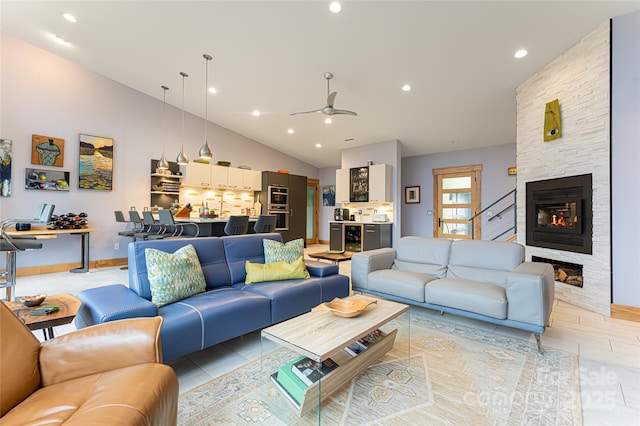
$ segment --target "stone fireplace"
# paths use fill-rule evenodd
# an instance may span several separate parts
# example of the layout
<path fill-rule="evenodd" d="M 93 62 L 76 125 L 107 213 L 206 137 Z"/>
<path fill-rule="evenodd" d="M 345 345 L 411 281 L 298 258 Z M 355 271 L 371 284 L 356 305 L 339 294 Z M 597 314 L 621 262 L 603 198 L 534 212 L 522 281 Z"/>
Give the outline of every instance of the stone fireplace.
<path fill-rule="evenodd" d="M 556 280 L 555 293 L 556 299 L 608 316 L 611 310 L 611 201 L 610 150 L 610 23 L 605 22 L 560 56 L 518 86 L 516 93 L 517 113 L 517 241 L 525 246 L 526 259 L 543 258 L 549 263 L 564 265 Z M 545 104 L 555 99 L 559 99 L 563 130 L 561 138 L 548 142 L 543 141 Z M 591 182 L 584 185 L 585 189 L 576 190 L 575 179 L 589 175 Z M 570 265 L 582 266 L 582 287 L 576 285 L 579 274 L 568 269 Z M 528 194 L 528 189 L 541 190 L 537 195 Z M 559 188 L 547 187 L 548 183 L 558 184 Z"/>
<path fill-rule="evenodd" d="M 592 174 L 583 175 L 529 182 L 526 183 L 526 245 L 532 246 L 556 249 L 588 254 L 592 254 Z"/>

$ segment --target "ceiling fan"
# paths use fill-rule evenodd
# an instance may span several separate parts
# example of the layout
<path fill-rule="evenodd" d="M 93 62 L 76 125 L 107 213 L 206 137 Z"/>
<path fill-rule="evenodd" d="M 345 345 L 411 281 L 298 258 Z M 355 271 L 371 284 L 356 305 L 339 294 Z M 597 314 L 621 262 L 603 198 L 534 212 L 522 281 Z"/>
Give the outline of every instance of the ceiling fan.
<path fill-rule="evenodd" d="M 327 94 L 328 94 L 326 107 L 321 108 L 316 110 L 300 112 L 290 113 L 291 116 L 299 114 L 315 113 L 319 112 L 329 116 L 338 114 L 347 115 L 357 116 L 358 114 L 352 111 L 346 110 L 334 109 L 334 103 L 337 92 L 330 92 L 330 81 L 333 77 L 333 74 L 329 72 L 325 72 L 324 77 L 327 81 Z"/>

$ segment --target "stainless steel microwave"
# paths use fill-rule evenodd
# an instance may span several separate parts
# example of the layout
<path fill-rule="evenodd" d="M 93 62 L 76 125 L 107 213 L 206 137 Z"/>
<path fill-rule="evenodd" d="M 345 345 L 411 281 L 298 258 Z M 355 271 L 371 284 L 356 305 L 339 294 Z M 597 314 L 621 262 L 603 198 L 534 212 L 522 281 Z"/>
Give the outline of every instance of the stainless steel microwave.
<path fill-rule="evenodd" d="M 289 203 L 288 194 L 288 188 L 280 186 L 268 186 L 268 203 L 267 210 L 277 210 L 284 209 L 288 210 Z"/>

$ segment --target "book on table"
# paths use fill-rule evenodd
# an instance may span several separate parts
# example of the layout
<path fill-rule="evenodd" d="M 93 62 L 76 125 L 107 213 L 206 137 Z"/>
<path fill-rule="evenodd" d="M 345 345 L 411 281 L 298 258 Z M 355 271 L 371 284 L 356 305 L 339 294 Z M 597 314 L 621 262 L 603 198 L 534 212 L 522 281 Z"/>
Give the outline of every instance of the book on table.
<path fill-rule="evenodd" d="M 276 380 L 281 386 L 297 404 L 300 404 L 303 398 L 305 389 L 308 387 L 302 380 L 293 373 L 293 365 L 298 362 L 304 359 L 306 357 L 300 357 L 280 367 L 277 373 Z"/>
<path fill-rule="evenodd" d="M 374 330 L 374 331 L 370 333 L 362 338 L 358 340 L 358 342 L 368 348 L 369 347 L 376 342 L 379 338 L 383 336 L 382 332 L 379 330 Z"/>
<path fill-rule="evenodd" d="M 359 341 L 355 341 L 343 349 L 346 351 L 346 352 L 355 357 L 363 351 L 367 349 L 367 346 L 363 343 Z"/>
<path fill-rule="evenodd" d="M 295 375 L 307 385 L 311 385 L 337 368 L 339 365 L 329 358 L 319 363 L 307 357 L 304 357 L 293 364 L 292 370 Z"/>

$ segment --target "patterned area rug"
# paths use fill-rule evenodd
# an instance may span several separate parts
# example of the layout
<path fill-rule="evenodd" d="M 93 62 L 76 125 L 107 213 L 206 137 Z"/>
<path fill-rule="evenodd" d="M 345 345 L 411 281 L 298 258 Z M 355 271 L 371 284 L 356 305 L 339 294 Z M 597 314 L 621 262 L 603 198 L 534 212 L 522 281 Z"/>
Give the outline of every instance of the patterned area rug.
<path fill-rule="evenodd" d="M 312 411 L 299 418 L 290 404 L 265 377 L 296 356 L 286 349 L 279 349 L 257 361 L 252 362 L 180 396 L 178 419 L 180 425 L 236 425 L 259 424 L 272 425 L 317 424 L 319 416 L 323 424 L 363 425 L 436 424 L 512 425 L 516 424 L 577 425 L 582 423 L 577 356 L 548 348 L 543 355 L 539 355 L 534 345 L 517 339 L 499 336 L 480 330 L 450 323 L 436 317 L 412 315 L 410 332 L 411 354 L 407 360 L 407 337 L 399 333 L 393 350 L 324 401 L 320 411 Z M 391 322 L 391 329 L 398 325 Z"/>

